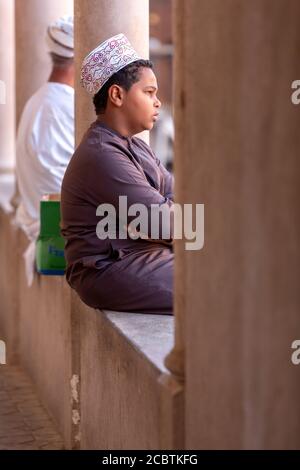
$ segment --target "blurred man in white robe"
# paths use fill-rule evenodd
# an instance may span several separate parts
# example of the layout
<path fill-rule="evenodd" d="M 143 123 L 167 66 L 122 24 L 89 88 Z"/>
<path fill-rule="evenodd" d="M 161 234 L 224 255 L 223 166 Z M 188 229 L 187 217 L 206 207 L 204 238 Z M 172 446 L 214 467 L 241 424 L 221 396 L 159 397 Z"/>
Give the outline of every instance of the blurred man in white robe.
<path fill-rule="evenodd" d="M 21 117 L 17 135 L 17 159 L 16 170 L 17 182 L 20 198 L 16 213 L 16 224 L 23 229 L 31 242 L 25 254 L 26 267 L 28 283 L 30 285 L 32 281 L 35 244 L 39 231 L 39 214 L 40 200 L 47 194 L 60 193 L 62 180 L 67 166 L 74 151 L 74 58 L 73 17 L 62 17 L 48 27 L 46 39 L 52 62 L 52 70 L 47 82 L 39 88 L 26 104 Z"/>

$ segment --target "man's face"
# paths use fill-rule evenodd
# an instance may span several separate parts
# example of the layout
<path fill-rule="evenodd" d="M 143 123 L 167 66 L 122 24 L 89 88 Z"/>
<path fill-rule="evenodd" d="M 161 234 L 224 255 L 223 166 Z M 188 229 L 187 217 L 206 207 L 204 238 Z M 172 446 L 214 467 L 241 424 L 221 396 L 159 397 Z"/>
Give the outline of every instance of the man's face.
<path fill-rule="evenodd" d="M 152 70 L 149 68 L 144 67 L 139 71 L 140 75 L 140 80 L 132 85 L 128 92 L 125 92 L 122 108 L 132 134 L 135 134 L 145 130 L 151 130 L 158 117 L 159 110 L 161 103 L 157 97 L 158 87 L 156 77 Z"/>

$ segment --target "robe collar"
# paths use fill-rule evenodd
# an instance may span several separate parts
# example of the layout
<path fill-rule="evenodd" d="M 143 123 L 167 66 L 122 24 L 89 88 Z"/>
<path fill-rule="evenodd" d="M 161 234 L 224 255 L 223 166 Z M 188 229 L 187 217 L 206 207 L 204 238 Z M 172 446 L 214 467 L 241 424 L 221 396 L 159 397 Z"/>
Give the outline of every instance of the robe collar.
<path fill-rule="evenodd" d="M 131 140 L 131 137 L 128 137 L 124 136 L 121 134 L 116 130 L 106 125 L 105 123 L 101 122 L 97 119 L 96 120 L 94 123 L 94 125 L 98 126 L 107 130 L 118 137 L 129 142 L 130 144 Z"/>

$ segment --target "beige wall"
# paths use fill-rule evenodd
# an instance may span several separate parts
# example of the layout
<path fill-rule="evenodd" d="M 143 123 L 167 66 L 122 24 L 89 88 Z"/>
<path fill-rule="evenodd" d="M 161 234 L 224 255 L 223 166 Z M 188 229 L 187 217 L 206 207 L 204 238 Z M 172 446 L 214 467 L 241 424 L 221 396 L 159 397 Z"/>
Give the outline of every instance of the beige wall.
<path fill-rule="evenodd" d="M 291 342 L 300 335 L 300 257 L 299 186 L 300 109 L 290 103 L 291 82 L 300 77 L 299 43 L 300 35 L 300 3 L 296 0 L 256 0 L 250 1 L 176 0 L 176 56 L 175 60 L 176 82 L 175 88 L 176 110 L 176 201 L 205 204 L 205 246 L 200 252 L 183 251 L 183 242 L 176 243 L 176 291 L 177 339 L 179 350 L 185 345 L 185 418 L 186 448 L 300 448 L 300 402 L 299 398 L 300 370 L 291 363 Z"/>
<path fill-rule="evenodd" d="M 0 339 L 5 341 L 6 345 L 6 363 L 10 365 L 18 363 L 19 357 L 19 314 L 18 303 L 19 297 L 17 293 L 19 281 L 19 260 L 22 254 L 19 243 L 20 233 L 12 224 L 12 215 L 7 214 L 0 208 L 0 256 L 1 260 L 0 279 Z"/>
<path fill-rule="evenodd" d="M 34 383 L 38 393 L 39 398 L 56 423 L 67 448 L 72 447 L 71 394 L 72 363 L 71 314 L 71 293 L 68 284 L 63 276 L 41 276 L 35 275 L 33 284 L 28 288 L 25 272 L 25 265 L 21 255 L 26 249 L 28 242 L 24 234 L 18 231 L 18 239 L 20 246 L 18 273 L 18 290 L 15 294 L 19 300 L 17 322 L 15 326 L 18 330 L 18 344 L 20 364 Z"/>
<path fill-rule="evenodd" d="M 80 391 L 81 401 L 81 449 L 172 449 L 181 448 L 183 443 L 181 432 L 182 402 L 182 389 L 151 360 L 151 354 L 147 356 L 136 345 L 131 342 L 132 338 L 126 335 L 124 330 L 112 327 L 112 323 L 102 312 L 85 307 L 81 303 L 80 336 L 81 383 Z M 143 315 L 137 315 L 138 319 L 133 328 L 130 324 L 130 313 L 125 324 L 128 330 L 134 331 L 135 338 L 139 337 L 142 327 L 150 334 L 154 332 L 152 340 L 155 345 L 155 327 L 151 327 L 150 322 L 143 322 Z M 152 320 L 153 324 L 162 321 L 159 314 L 156 319 Z M 153 354 L 153 358 L 161 353 L 156 350 Z M 147 344 L 152 344 L 150 339 Z"/>

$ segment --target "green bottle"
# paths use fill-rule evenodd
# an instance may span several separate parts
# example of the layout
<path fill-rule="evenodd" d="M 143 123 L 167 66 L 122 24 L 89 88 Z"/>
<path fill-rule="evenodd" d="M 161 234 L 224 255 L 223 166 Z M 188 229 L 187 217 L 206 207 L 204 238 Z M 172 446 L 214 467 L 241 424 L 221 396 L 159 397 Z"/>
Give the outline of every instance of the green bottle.
<path fill-rule="evenodd" d="M 60 201 L 50 200 L 48 201 L 40 201 L 40 233 L 36 245 L 36 266 L 38 273 L 46 275 L 64 275 L 66 266 L 64 251 L 65 242 L 60 232 Z"/>

